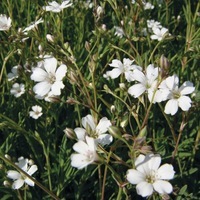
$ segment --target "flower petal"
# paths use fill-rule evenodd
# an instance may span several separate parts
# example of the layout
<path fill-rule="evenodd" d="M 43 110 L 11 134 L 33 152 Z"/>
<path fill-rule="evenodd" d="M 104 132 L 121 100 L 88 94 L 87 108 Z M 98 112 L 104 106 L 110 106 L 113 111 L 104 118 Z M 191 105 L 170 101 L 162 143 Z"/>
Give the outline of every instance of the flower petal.
<path fill-rule="evenodd" d="M 99 134 L 99 138 L 98 136 L 97 142 L 103 146 L 108 145 L 113 141 L 113 137 L 111 135 L 107 134 L 101 134 L 100 136 Z"/>
<path fill-rule="evenodd" d="M 47 73 L 51 74 L 55 74 L 55 73 L 57 66 L 57 62 L 56 58 L 46 55 L 44 58 L 44 67 L 47 72 Z"/>
<path fill-rule="evenodd" d="M 51 89 L 52 95 L 59 96 L 61 93 L 61 89 L 65 88 L 64 87 L 64 85 L 62 81 L 58 81 L 54 82 L 54 83 L 51 87 Z"/>
<path fill-rule="evenodd" d="M 25 178 L 24 182 L 30 186 L 34 186 L 34 181 L 33 181 L 27 177 L 28 178 Z"/>
<path fill-rule="evenodd" d="M 22 176 L 21 175 L 18 171 L 12 170 L 8 170 L 7 173 L 7 177 L 14 180 L 18 179 Z"/>
<path fill-rule="evenodd" d="M 88 124 L 93 131 L 94 131 L 96 126 L 94 120 L 94 119 L 90 114 L 88 115 L 87 116 L 82 118 L 82 123 L 83 127 L 87 130 L 88 126 L 87 128 Z"/>
<path fill-rule="evenodd" d="M 32 165 L 27 172 L 30 176 L 35 173 L 38 169 L 37 165 Z"/>
<path fill-rule="evenodd" d="M 18 189 L 22 187 L 24 183 L 24 180 L 22 179 L 17 179 L 17 180 L 13 182 L 12 187 L 14 189 Z"/>
<path fill-rule="evenodd" d="M 153 183 L 153 187 L 155 190 L 156 191 L 160 194 L 168 194 L 172 192 L 173 191 L 173 187 L 172 186 L 169 182 L 161 180 L 158 180 Z"/>
<path fill-rule="evenodd" d="M 136 187 L 137 193 L 143 197 L 146 197 L 152 195 L 153 191 L 153 187 L 152 184 L 151 184 L 147 182 L 140 182 Z"/>
<path fill-rule="evenodd" d="M 38 82 L 45 81 L 48 77 L 48 76 L 47 72 L 42 69 L 42 68 L 37 67 L 33 69 L 33 72 L 31 76 L 30 75 L 31 80 L 35 80 L 33 81 Z"/>
<path fill-rule="evenodd" d="M 75 168 L 81 169 L 85 167 L 94 161 L 88 160 L 88 157 L 84 155 L 80 154 L 75 154 L 75 153 L 71 155 L 71 166 L 73 167 L 77 167 Z"/>
<path fill-rule="evenodd" d="M 178 110 L 178 101 L 174 99 L 169 100 L 167 103 L 166 103 L 164 112 L 167 114 L 169 114 L 174 115 Z"/>
<path fill-rule="evenodd" d="M 135 97 L 133 98 L 136 98 L 143 94 L 145 92 L 146 88 L 144 85 L 139 83 L 140 84 L 136 84 L 132 86 L 128 89 L 128 93 L 133 96 Z"/>
<path fill-rule="evenodd" d="M 76 135 L 78 140 L 85 140 L 86 132 L 86 130 L 82 128 L 78 127 L 74 129 L 74 131 Z"/>
<path fill-rule="evenodd" d="M 187 96 L 181 96 L 178 100 L 179 107 L 184 111 L 188 111 L 191 106 L 191 102 L 192 102 L 190 98 Z"/>
<path fill-rule="evenodd" d="M 64 78 L 67 71 L 67 66 L 63 64 L 61 65 L 60 65 L 56 71 L 56 81 L 62 81 L 63 77 Z"/>
<path fill-rule="evenodd" d="M 110 125 L 111 126 L 112 125 L 110 121 L 111 120 L 109 120 L 105 117 L 103 117 L 99 122 L 97 126 L 96 127 L 96 131 L 98 134 L 99 135 L 104 133 L 107 132 L 107 131 Z"/>
<path fill-rule="evenodd" d="M 39 82 L 41 83 L 37 83 L 33 88 L 33 90 L 37 95 L 42 96 L 48 95 L 46 94 L 50 91 L 51 87 L 51 84 L 47 82 Z"/>
<path fill-rule="evenodd" d="M 194 93 L 195 87 L 193 87 L 193 83 L 189 82 L 191 81 L 187 81 L 183 83 L 183 84 L 179 89 L 179 90 L 181 94 L 182 95 L 184 95 L 191 94 L 193 91 Z"/>
<path fill-rule="evenodd" d="M 129 169 L 127 172 L 126 179 L 127 177 L 128 182 L 130 182 L 132 184 L 139 184 L 141 182 L 145 181 L 145 175 L 142 173 L 134 169 Z"/>
<path fill-rule="evenodd" d="M 163 179 L 168 180 L 173 179 L 175 172 L 172 165 L 168 164 L 165 164 L 163 165 L 159 168 L 157 172 L 159 176 L 160 179 Z"/>

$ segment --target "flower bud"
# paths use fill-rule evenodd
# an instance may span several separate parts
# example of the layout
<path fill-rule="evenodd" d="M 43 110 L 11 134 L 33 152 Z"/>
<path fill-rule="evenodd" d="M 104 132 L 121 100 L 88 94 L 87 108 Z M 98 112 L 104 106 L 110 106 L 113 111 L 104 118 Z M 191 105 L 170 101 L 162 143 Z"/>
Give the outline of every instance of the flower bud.
<path fill-rule="evenodd" d="M 160 63 L 161 71 L 162 75 L 161 75 L 163 79 L 166 75 L 167 75 L 169 70 L 170 64 L 167 58 L 163 55 L 161 55 L 160 59 Z"/>
<path fill-rule="evenodd" d="M 128 122 L 129 118 L 128 120 L 128 115 L 124 115 L 121 122 L 120 121 L 120 125 L 123 129 L 124 128 L 127 126 Z"/>
<path fill-rule="evenodd" d="M 102 15 L 104 11 L 102 7 L 100 6 L 98 6 L 96 11 L 98 19 L 99 18 L 102 16 Z"/>
<path fill-rule="evenodd" d="M 147 135 L 147 126 L 143 127 L 140 131 L 138 135 L 138 138 L 142 137 L 141 138 L 148 136 Z"/>
<path fill-rule="evenodd" d="M 70 128 L 66 128 L 63 130 L 65 134 L 68 138 L 76 140 L 77 138 L 77 137 L 73 129 Z"/>
<path fill-rule="evenodd" d="M 52 34 L 47 34 L 46 37 L 47 41 L 53 43 L 54 41 L 54 36 L 50 35 Z"/>
<path fill-rule="evenodd" d="M 111 113 L 114 114 L 116 109 L 114 105 L 113 104 L 110 108 Z"/>
<path fill-rule="evenodd" d="M 113 137 L 117 138 L 121 138 L 121 133 L 118 127 L 114 126 L 110 126 L 108 129 L 108 131 Z"/>
<path fill-rule="evenodd" d="M 12 185 L 7 181 L 5 181 L 4 180 L 3 185 L 8 188 L 9 187 Z"/>

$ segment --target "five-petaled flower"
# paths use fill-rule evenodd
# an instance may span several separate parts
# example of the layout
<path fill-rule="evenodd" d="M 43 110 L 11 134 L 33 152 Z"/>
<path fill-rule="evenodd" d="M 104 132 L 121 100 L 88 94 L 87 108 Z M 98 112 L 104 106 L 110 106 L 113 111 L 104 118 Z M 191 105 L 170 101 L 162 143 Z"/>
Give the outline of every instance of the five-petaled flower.
<path fill-rule="evenodd" d="M 62 12 L 61 11 L 65 8 L 69 7 L 73 4 L 69 2 L 71 1 L 70 0 L 66 0 L 62 2 L 62 4 L 57 3 L 56 1 L 51 2 L 47 3 L 49 4 L 48 6 L 44 6 L 43 9 L 43 10 L 48 11 L 50 11 L 56 13 Z"/>
<path fill-rule="evenodd" d="M 136 187 L 137 193 L 143 197 L 146 197 L 152 195 L 154 191 L 158 192 L 160 194 L 168 194 L 172 192 L 173 191 L 173 187 L 172 186 L 167 180 L 173 179 L 175 172 L 172 165 L 168 164 L 163 164 L 165 165 L 160 166 L 161 162 L 161 158 L 160 155 L 149 154 L 145 156 L 141 154 L 137 157 L 135 161 L 135 165 L 136 169 L 129 169 L 127 172 L 127 180 L 132 184 L 136 184 Z"/>
<path fill-rule="evenodd" d="M 140 82 L 135 84 L 128 89 L 128 93 L 136 98 L 137 98 L 143 94 L 145 92 L 147 92 L 149 101 L 154 101 L 153 96 L 154 98 L 154 93 L 155 93 L 157 89 L 157 85 L 158 81 L 157 79 L 158 77 L 158 73 L 159 71 L 157 66 L 155 69 L 154 65 L 150 64 L 151 65 L 148 65 L 146 69 L 146 73 L 145 74 L 139 70 L 136 69 L 133 74 L 133 78 L 137 81 Z"/>
<path fill-rule="evenodd" d="M 128 59 L 130 58 L 124 58 L 123 60 L 123 64 L 120 60 L 116 59 L 112 60 L 112 63 L 110 64 L 109 65 L 115 69 L 110 70 L 112 71 L 107 71 L 104 75 L 105 78 L 109 78 L 114 79 L 118 77 L 122 74 L 125 74 L 125 77 L 128 82 L 136 80 L 133 77 L 134 70 L 136 69 L 141 71 L 143 69 L 139 66 L 131 64 L 135 61 L 133 60 Z"/>
<path fill-rule="evenodd" d="M 45 97 L 50 91 L 52 95 L 59 96 L 61 93 L 61 89 L 65 88 L 64 87 L 62 80 L 64 77 L 67 71 L 67 69 L 66 65 L 63 64 L 61 65 L 57 68 L 57 62 L 56 58 L 47 55 L 45 56 L 44 57 L 44 61 L 38 63 L 38 67 L 34 68 L 31 77 L 31 79 L 38 83 L 33 87 L 33 90 L 38 96 Z"/>
<path fill-rule="evenodd" d="M 0 31 L 6 31 L 10 29 L 11 25 L 11 18 L 6 16 L 5 14 L 0 14 Z"/>
<path fill-rule="evenodd" d="M 76 168 L 81 169 L 89 165 L 90 164 L 97 162 L 99 159 L 99 157 L 96 151 L 97 149 L 97 142 L 92 138 L 87 136 L 86 135 L 85 140 L 86 141 L 80 140 L 76 143 L 73 145 L 73 149 L 78 153 L 73 153 L 71 156 L 71 165 Z"/>
<path fill-rule="evenodd" d="M 34 181 L 27 177 L 22 173 L 14 170 L 11 170 L 7 171 L 7 177 L 13 180 L 14 180 L 12 187 L 13 189 L 17 189 L 21 188 L 24 184 L 25 183 L 29 185 L 30 186 L 34 186 Z M 18 159 L 18 163 L 16 163 L 16 165 L 29 175 L 32 176 L 37 170 L 38 169 L 36 165 L 31 165 L 29 164 L 29 160 L 24 158 L 25 157 L 21 157 L 19 158 Z"/>
<path fill-rule="evenodd" d="M 113 140 L 113 138 L 110 134 L 106 134 L 106 133 L 111 125 L 110 119 L 109 121 L 106 117 L 101 118 L 98 124 L 97 123 L 96 124 L 94 119 L 90 114 L 85 117 L 82 118 L 82 124 L 84 128 L 78 127 L 74 129 L 74 131 L 76 134 L 78 139 L 81 140 L 85 140 L 86 135 L 87 135 L 94 138 L 97 142 L 103 146 L 105 145 L 109 145 Z"/>
<path fill-rule="evenodd" d="M 17 98 L 21 96 L 21 95 L 25 93 L 25 85 L 21 83 L 22 84 L 16 83 L 15 82 L 12 86 L 11 91 L 10 89 L 10 93 L 16 97 Z"/>
<path fill-rule="evenodd" d="M 33 119 L 37 119 L 43 114 L 42 111 L 42 107 L 41 107 L 37 105 L 33 106 L 32 107 L 32 111 L 29 112 L 30 117 L 35 118 Z"/>
<path fill-rule="evenodd" d="M 167 35 L 168 31 L 169 30 L 163 27 L 161 28 L 155 27 L 157 28 L 152 28 L 153 33 L 154 34 L 149 37 L 153 40 L 157 40 L 160 41 Z"/>
<path fill-rule="evenodd" d="M 191 106 L 191 99 L 187 96 L 185 95 L 192 94 L 190 93 L 194 92 L 195 88 L 191 82 L 189 81 L 184 82 L 180 88 L 179 87 L 179 79 L 177 75 L 172 75 L 174 76 L 170 76 L 163 81 L 162 82 L 159 87 L 161 94 L 163 94 L 163 97 L 165 97 L 164 101 L 165 100 L 169 99 L 165 106 L 165 110 L 163 111 L 167 114 L 169 114 L 173 115 L 178 111 L 178 107 L 179 107 L 184 111 L 188 111 Z"/>

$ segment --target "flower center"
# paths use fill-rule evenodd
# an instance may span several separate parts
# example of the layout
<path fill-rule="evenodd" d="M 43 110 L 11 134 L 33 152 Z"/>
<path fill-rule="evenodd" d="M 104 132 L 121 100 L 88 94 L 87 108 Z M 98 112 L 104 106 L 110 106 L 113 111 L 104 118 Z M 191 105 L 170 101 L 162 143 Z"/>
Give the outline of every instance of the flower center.
<path fill-rule="evenodd" d="M 158 178 L 158 173 L 157 175 L 156 171 L 152 170 L 146 177 L 146 181 L 151 184 L 153 184 Z"/>
<path fill-rule="evenodd" d="M 48 80 L 50 84 L 53 84 L 56 80 L 56 78 L 54 74 L 50 73 L 49 74 Z"/>
<path fill-rule="evenodd" d="M 181 96 L 180 92 L 178 91 L 173 91 L 172 94 L 174 99 L 179 99 Z"/>

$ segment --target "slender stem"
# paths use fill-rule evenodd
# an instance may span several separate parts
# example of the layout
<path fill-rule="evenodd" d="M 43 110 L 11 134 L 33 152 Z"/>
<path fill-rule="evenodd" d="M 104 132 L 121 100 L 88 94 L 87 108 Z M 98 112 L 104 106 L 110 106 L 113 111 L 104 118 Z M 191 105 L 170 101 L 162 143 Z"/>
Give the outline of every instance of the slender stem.
<path fill-rule="evenodd" d="M 2 154 L 1 152 L 0 157 L 4 162 L 5 162 L 9 164 L 16 169 L 21 173 L 27 177 L 32 181 L 45 192 L 50 195 L 53 199 L 58 200 L 60 199 L 53 193 L 44 186 L 31 176 L 27 173 L 21 169 L 21 168 L 16 165 L 11 161 L 2 155 Z"/>

